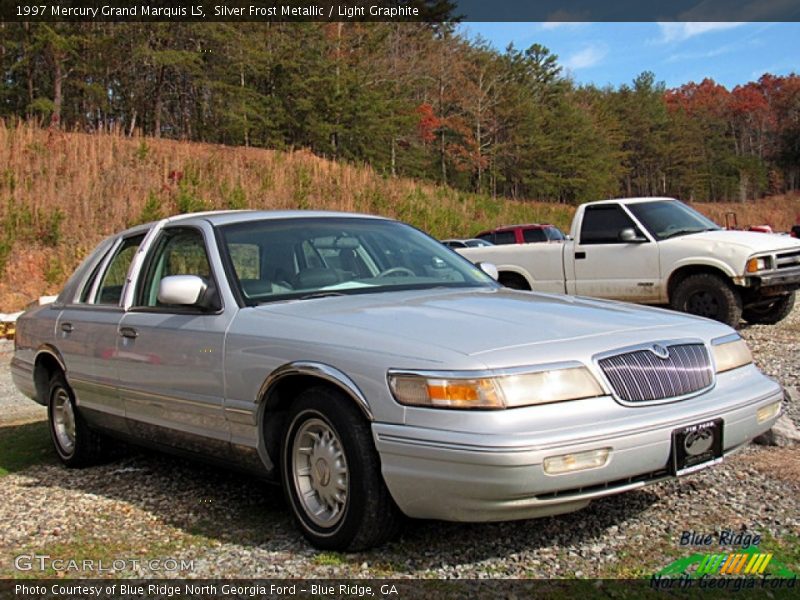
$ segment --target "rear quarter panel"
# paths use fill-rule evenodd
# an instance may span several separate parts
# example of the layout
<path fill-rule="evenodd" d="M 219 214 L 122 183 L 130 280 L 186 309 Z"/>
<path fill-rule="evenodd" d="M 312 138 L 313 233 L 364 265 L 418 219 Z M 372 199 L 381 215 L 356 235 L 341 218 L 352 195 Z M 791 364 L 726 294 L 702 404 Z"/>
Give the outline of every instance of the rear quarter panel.
<path fill-rule="evenodd" d="M 554 293 L 565 293 L 565 284 L 563 260 L 563 243 L 533 243 L 531 244 L 504 245 L 480 248 L 460 248 L 456 251 L 473 263 L 482 262 L 489 262 L 495 264 L 500 272 L 511 272 L 516 273 L 524 277 L 535 291 Z"/>

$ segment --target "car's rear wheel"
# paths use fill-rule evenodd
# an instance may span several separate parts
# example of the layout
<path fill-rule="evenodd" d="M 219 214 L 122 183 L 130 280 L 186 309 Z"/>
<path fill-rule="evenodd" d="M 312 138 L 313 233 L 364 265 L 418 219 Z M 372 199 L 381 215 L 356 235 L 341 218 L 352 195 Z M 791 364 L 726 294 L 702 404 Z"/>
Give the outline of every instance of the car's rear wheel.
<path fill-rule="evenodd" d="M 74 394 L 62 372 L 57 372 L 50 379 L 48 403 L 48 418 L 51 437 L 58 457 L 66 466 L 74 468 L 88 466 L 97 462 L 105 455 L 104 446 L 104 440 L 100 434 L 91 430 L 83 419 L 76 406 Z"/>
<path fill-rule="evenodd" d="M 532 290 L 530 286 L 523 276 L 515 273 L 509 273 L 505 272 L 499 274 L 498 282 L 502 285 L 508 288 L 517 290 L 528 291 Z"/>
<path fill-rule="evenodd" d="M 299 395 L 290 410 L 283 438 L 281 464 L 282 481 L 289 506 L 302 533 L 315 546 L 326 549 L 355 551 L 379 545 L 395 534 L 400 520 L 400 514 L 382 479 L 379 458 L 373 444 L 368 423 L 347 397 L 335 390 L 325 387 L 314 387 Z"/>
<path fill-rule="evenodd" d="M 752 324 L 774 324 L 779 322 L 785 318 L 792 312 L 795 302 L 795 292 L 778 297 L 772 302 L 765 304 L 746 308 L 743 312 L 743 319 Z"/>
<path fill-rule="evenodd" d="M 719 276 L 711 273 L 700 273 L 687 277 L 677 285 L 672 296 L 671 305 L 673 309 L 723 322 L 734 328 L 739 324 L 742 314 L 742 303 L 740 295 L 726 280 Z"/>

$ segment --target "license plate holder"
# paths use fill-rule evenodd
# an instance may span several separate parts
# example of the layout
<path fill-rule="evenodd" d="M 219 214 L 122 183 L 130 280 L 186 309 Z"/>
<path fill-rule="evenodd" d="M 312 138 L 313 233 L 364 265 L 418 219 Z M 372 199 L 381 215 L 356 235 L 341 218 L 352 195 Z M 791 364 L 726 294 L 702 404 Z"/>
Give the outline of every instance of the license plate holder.
<path fill-rule="evenodd" d="M 672 432 L 672 473 L 677 476 L 685 475 L 711 466 L 723 461 L 723 419 L 715 419 L 677 429 Z"/>

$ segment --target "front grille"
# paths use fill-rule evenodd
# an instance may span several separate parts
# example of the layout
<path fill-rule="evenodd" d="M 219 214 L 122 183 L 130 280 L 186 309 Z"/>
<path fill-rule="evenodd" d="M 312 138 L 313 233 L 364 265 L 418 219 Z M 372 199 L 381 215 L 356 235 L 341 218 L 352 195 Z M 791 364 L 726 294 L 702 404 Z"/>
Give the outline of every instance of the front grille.
<path fill-rule="evenodd" d="M 612 356 L 600 360 L 599 364 L 619 399 L 628 402 L 650 402 L 683 396 L 709 387 L 713 381 L 713 370 L 708 352 L 702 343 L 666 346 L 669 355 L 665 358 L 661 358 L 648 348 Z"/>
<path fill-rule="evenodd" d="M 791 268 L 800 266 L 800 251 L 795 251 L 778 254 L 776 257 L 776 269 Z"/>

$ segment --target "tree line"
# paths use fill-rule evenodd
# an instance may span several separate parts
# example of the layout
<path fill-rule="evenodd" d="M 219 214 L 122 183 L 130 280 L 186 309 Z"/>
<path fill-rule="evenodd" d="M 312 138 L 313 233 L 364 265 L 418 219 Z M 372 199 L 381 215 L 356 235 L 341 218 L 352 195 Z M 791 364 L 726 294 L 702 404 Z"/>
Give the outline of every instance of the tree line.
<path fill-rule="evenodd" d="M 578 85 L 567 76 L 555 55 L 537 43 L 526 49 L 496 50 L 483 41 L 465 38 L 453 25 L 425 23 L 170 23 L 0 23 L 0 118 L 37 120 L 50 126 L 87 132 L 112 130 L 194 141 L 284 149 L 305 148 L 330 159 L 367 163 L 383 174 L 428 179 L 460 189 L 493 195 L 572 203 L 619 195 L 669 195 L 691 200 L 743 200 L 800 188 L 800 76 L 764 75 L 757 81 L 729 90 L 709 79 L 668 90 L 650 71 L 617 88 Z"/>

